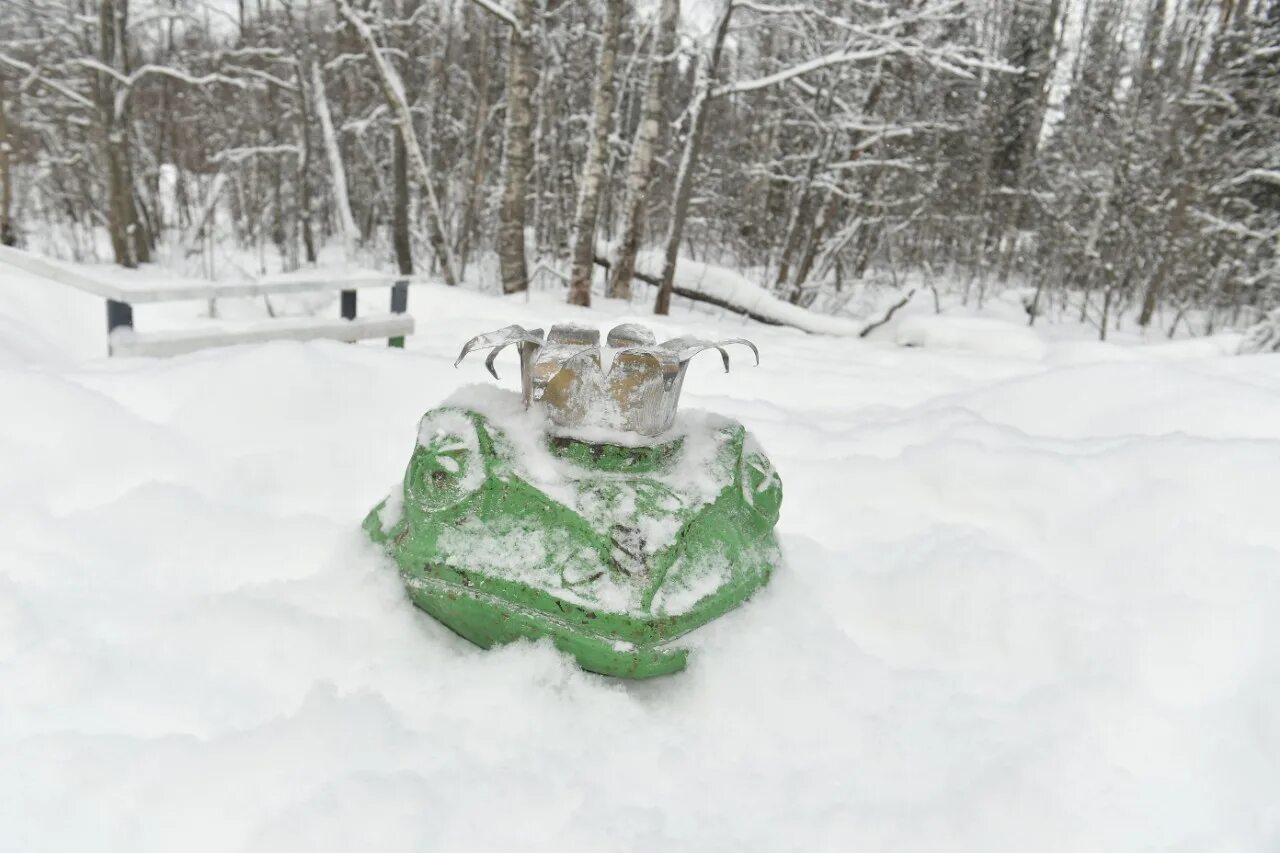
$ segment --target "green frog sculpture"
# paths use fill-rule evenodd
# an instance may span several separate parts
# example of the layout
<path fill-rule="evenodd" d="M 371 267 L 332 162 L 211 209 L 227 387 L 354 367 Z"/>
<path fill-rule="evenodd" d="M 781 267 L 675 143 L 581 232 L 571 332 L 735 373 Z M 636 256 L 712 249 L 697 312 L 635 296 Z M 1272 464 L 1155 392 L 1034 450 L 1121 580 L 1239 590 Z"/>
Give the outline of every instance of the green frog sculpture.
<path fill-rule="evenodd" d="M 521 393 L 470 385 L 422 417 L 404 479 L 366 518 L 363 529 L 394 558 L 413 603 L 465 638 L 485 648 L 523 638 L 548 638 L 587 670 L 612 676 L 641 678 L 677 672 L 687 664 L 686 635 L 746 601 L 781 563 L 774 532 L 782 497 L 781 481 L 762 450 L 738 422 L 705 413 L 676 411 L 689 360 L 702 351 L 716 350 L 729 370 L 728 345 L 756 346 L 742 339 L 713 342 L 681 337 L 658 344 L 648 328 L 628 323 L 611 329 L 602 348 L 598 330 L 558 324 L 548 334 L 515 326 L 472 338 L 463 348 L 457 363 L 474 350 L 491 349 L 485 364 L 496 379 L 494 360 L 505 346 L 515 346 L 521 365 Z"/>

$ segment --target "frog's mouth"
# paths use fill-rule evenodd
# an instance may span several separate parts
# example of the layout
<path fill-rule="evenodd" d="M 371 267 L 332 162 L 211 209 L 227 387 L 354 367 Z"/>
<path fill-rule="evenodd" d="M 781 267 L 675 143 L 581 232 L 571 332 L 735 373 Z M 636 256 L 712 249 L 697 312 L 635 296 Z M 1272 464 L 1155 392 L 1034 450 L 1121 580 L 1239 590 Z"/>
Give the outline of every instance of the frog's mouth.
<path fill-rule="evenodd" d="M 567 436 L 553 435 L 548 438 L 548 446 L 552 453 L 560 458 L 593 470 L 612 472 L 645 473 L 663 470 L 679 452 L 683 445 L 683 438 L 659 444 L 632 447 L 606 443 L 592 443 Z"/>

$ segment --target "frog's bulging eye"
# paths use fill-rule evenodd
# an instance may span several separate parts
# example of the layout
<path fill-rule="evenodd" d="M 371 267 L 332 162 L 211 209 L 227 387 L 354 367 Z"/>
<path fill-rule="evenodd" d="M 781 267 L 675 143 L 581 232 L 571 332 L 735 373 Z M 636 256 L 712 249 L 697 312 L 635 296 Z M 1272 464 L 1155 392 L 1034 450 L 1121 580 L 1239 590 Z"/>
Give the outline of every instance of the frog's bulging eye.
<path fill-rule="evenodd" d="M 773 524 L 778 518 L 782 496 L 781 481 L 771 463 L 760 453 L 752 452 L 744 456 L 742 464 L 741 479 L 744 501 Z"/>
<path fill-rule="evenodd" d="M 439 412 L 426 416 L 420 425 L 418 443 L 406 474 L 405 485 L 406 497 L 418 507 L 429 512 L 443 509 L 456 504 L 479 487 L 483 481 L 483 467 L 474 425 L 466 416 L 455 412 Z"/>

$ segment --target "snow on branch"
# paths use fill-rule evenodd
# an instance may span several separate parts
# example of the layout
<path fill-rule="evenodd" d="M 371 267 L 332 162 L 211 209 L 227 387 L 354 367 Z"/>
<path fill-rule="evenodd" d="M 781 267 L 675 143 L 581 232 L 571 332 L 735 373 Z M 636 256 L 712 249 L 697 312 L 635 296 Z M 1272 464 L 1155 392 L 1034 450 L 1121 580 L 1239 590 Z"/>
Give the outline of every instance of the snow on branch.
<path fill-rule="evenodd" d="M 884 17 L 872 23 L 862 24 L 838 15 L 826 14 L 817 9 L 811 10 L 814 14 L 833 25 L 867 38 L 885 38 L 885 33 L 896 30 L 901 31 L 906 27 L 915 27 L 924 23 L 935 23 L 955 20 L 955 13 L 963 8 L 963 0 L 950 0 L 950 2 L 934 5 L 926 5 L 912 14 Z"/>
<path fill-rule="evenodd" d="M 260 79 L 270 84 L 289 91 L 296 91 L 297 87 L 294 83 L 280 78 L 265 71 L 248 67 L 235 65 L 233 66 L 225 66 L 228 70 L 248 76 Z"/>
<path fill-rule="evenodd" d="M 826 67 L 876 58 L 899 52 L 899 47 L 888 45 L 859 51 L 842 50 L 800 64 L 764 77 L 723 85 L 712 90 L 711 97 L 718 97 L 728 94 L 759 90 Z"/>
<path fill-rule="evenodd" d="M 90 99 L 44 76 L 40 68 L 4 54 L 0 53 L 0 62 L 25 72 L 28 74 L 28 80 L 21 85 L 20 89 L 25 89 L 32 83 L 38 83 L 62 95 L 76 104 L 90 108 L 94 106 Z"/>
<path fill-rule="evenodd" d="M 198 77 L 173 67 L 154 64 L 142 65 L 127 75 L 93 58 L 83 57 L 70 60 L 70 63 L 87 69 L 105 74 L 115 79 L 121 85 L 114 97 L 114 108 L 117 116 L 122 115 L 136 83 L 147 76 L 165 76 L 196 87 L 219 83 L 243 89 L 248 87 L 247 81 L 216 72 L 212 72 Z"/>
<path fill-rule="evenodd" d="M 517 20 L 512 12 L 495 0 L 472 0 L 482 8 L 500 19 L 519 32 L 520 28 Z"/>
<path fill-rule="evenodd" d="M 202 86 L 214 83 L 221 83 L 238 88 L 249 88 L 246 81 L 216 72 L 197 77 L 170 66 L 148 64 L 140 67 L 133 71 L 127 79 L 127 84 L 133 84 L 144 77 L 152 75 L 166 76 L 193 86 Z"/>
<path fill-rule="evenodd" d="M 850 160 L 828 163 L 824 168 L 829 171 L 840 171 L 871 168 L 881 168 L 911 171 L 926 171 L 925 167 L 923 167 L 909 159 L 896 158 L 888 159 L 862 159 Z"/>
<path fill-rule="evenodd" d="M 271 145 L 240 147 L 224 149 L 213 154 L 209 161 L 216 164 L 224 162 L 237 163 L 254 156 L 275 155 L 291 155 L 301 157 L 301 148 L 297 145 L 283 144 L 281 145 Z"/>
<path fill-rule="evenodd" d="M 1234 185 L 1255 181 L 1280 186 L 1280 170 L 1256 168 L 1252 168 L 1235 177 L 1230 183 Z"/>
<path fill-rule="evenodd" d="M 811 97 L 816 97 L 827 94 L 827 90 L 819 88 L 808 83 L 800 77 L 792 77 L 787 82 L 804 94 Z M 834 94 L 831 94 L 831 102 L 837 106 L 840 110 L 847 114 L 856 114 L 858 111 L 852 106 Z"/>
<path fill-rule="evenodd" d="M 286 54 L 282 49 L 277 47 L 242 46 L 238 47 L 221 49 L 216 54 L 218 58 L 239 58 L 256 57 L 272 59 L 277 61 L 294 62 L 294 58 Z"/>
<path fill-rule="evenodd" d="M 735 8 L 748 9 L 763 14 L 804 14 L 813 11 L 812 6 L 804 4 L 781 6 L 757 2 L 753 0 L 734 0 L 733 4 Z"/>
<path fill-rule="evenodd" d="M 367 132 L 372 125 L 383 117 L 389 111 L 386 103 L 376 105 L 362 118 L 349 118 L 341 125 L 341 131 L 345 133 L 352 133 L 358 136 Z"/>
<path fill-rule="evenodd" d="M 71 64 L 78 65 L 86 68 L 89 70 L 100 72 L 112 77 L 118 82 L 127 85 L 132 84 L 130 78 L 119 71 L 91 57 L 82 57 L 69 60 Z"/>
<path fill-rule="evenodd" d="M 945 52 L 937 50 L 924 50 L 925 60 L 938 67 L 962 77 L 973 79 L 973 75 L 963 69 L 973 69 L 990 71 L 998 73 L 1019 74 L 1023 72 L 1024 68 L 994 59 L 970 55 L 962 51 L 949 50 Z"/>

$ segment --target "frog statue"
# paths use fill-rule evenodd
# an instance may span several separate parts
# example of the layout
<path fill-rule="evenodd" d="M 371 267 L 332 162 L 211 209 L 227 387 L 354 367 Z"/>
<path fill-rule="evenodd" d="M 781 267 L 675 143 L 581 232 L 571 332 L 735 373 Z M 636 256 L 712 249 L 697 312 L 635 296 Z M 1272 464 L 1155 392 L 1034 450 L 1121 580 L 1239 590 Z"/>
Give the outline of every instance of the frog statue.
<path fill-rule="evenodd" d="M 684 337 L 657 343 L 651 330 L 633 323 L 610 329 L 602 348 L 598 330 L 564 323 L 544 332 L 512 326 L 473 338 L 464 345 L 455 366 L 474 350 L 491 349 L 485 364 L 496 379 L 494 360 L 503 347 L 514 346 L 521 366 L 521 393 L 470 385 L 422 417 L 404 479 L 367 516 L 363 529 L 394 558 L 413 603 L 465 638 L 485 648 L 523 638 L 548 638 L 587 670 L 611 676 L 642 678 L 677 672 L 687 664 L 686 635 L 741 604 L 766 583 L 781 559 L 774 532 L 782 497 L 781 481 L 766 456 L 740 423 L 708 413 L 676 411 L 689 360 L 702 351 L 716 350 L 729 370 L 728 345 L 756 346 L 742 339 L 713 342 Z"/>

